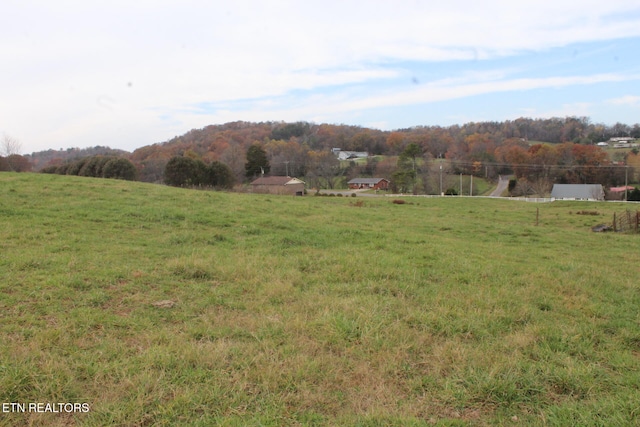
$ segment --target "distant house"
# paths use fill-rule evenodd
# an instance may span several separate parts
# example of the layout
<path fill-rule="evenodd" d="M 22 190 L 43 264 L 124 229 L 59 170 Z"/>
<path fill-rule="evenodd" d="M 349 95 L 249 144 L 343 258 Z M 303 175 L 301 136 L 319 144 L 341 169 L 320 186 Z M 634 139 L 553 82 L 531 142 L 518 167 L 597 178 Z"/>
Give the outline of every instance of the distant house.
<path fill-rule="evenodd" d="M 347 182 L 350 189 L 366 189 L 387 190 L 389 187 L 390 181 L 384 178 L 355 178 Z"/>
<path fill-rule="evenodd" d="M 611 187 L 606 195 L 607 200 L 624 200 L 626 196 L 630 193 L 635 190 L 635 187 L 629 186 L 621 186 L 617 187 Z"/>
<path fill-rule="evenodd" d="M 554 184 L 551 194 L 551 197 L 556 199 L 571 200 L 584 200 L 599 201 L 604 200 L 604 190 L 601 184 Z"/>
<path fill-rule="evenodd" d="M 305 183 L 299 179 L 286 176 L 272 176 L 268 177 L 261 177 L 251 182 L 252 190 L 255 193 L 262 193 L 303 196 Z"/>
<path fill-rule="evenodd" d="M 610 141 L 614 143 L 630 143 L 636 140 L 632 137 L 613 137 L 609 139 L 611 140 Z"/>
<path fill-rule="evenodd" d="M 617 143 L 616 142 L 613 146 L 613 148 L 631 148 L 633 144 L 629 143 L 621 142 Z"/>
<path fill-rule="evenodd" d="M 611 187 L 609 191 L 611 192 L 618 193 L 623 193 L 626 191 L 632 191 L 636 188 L 632 186 L 620 186 L 618 187 Z"/>
<path fill-rule="evenodd" d="M 630 148 L 636 144 L 632 144 L 635 142 L 635 138 L 631 137 L 613 137 L 611 138 L 610 138 L 609 142 L 613 143 L 613 148 Z"/>
<path fill-rule="evenodd" d="M 347 160 L 361 158 L 367 158 L 370 154 L 367 152 L 345 151 L 339 151 L 335 152 L 334 150 L 334 154 L 336 154 L 339 160 Z"/>

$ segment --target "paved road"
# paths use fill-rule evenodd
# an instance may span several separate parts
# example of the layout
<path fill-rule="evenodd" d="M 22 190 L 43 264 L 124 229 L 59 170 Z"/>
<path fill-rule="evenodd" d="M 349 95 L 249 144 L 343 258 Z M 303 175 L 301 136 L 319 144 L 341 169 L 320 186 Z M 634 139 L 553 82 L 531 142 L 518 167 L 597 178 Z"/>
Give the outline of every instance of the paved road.
<path fill-rule="evenodd" d="M 498 184 L 496 188 L 490 195 L 490 197 L 501 197 L 503 193 L 508 187 L 510 176 L 499 176 L 499 179 Z"/>
<path fill-rule="evenodd" d="M 364 192 L 367 190 L 355 190 L 339 189 L 333 190 L 321 189 L 319 193 L 332 194 L 341 194 L 344 196 L 351 196 L 352 193 L 357 193 L 358 197 L 378 197 L 387 194 L 383 192 L 379 194 L 374 193 L 370 193 Z M 491 192 L 490 197 L 501 197 L 502 195 L 508 187 L 509 181 L 512 177 L 512 175 L 507 175 L 503 176 L 501 175 L 498 182 L 497 187 Z M 308 191 L 311 195 L 315 193 L 315 189 Z"/>

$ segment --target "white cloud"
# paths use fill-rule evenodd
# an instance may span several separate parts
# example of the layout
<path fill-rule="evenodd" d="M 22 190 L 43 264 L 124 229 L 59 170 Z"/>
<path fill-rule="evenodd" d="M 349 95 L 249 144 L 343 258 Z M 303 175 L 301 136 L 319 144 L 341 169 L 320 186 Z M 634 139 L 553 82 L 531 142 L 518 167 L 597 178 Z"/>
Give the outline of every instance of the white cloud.
<path fill-rule="evenodd" d="M 610 99 L 607 100 L 607 103 L 615 105 L 630 106 L 634 107 L 639 106 L 640 106 L 640 96 L 628 95 L 622 97 Z"/>
<path fill-rule="evenodd" d="M 260 120 L 315 119 L 384 106 L 410 105 L 494 92 L 626 80 L 628 76 L 598 73 L 592 76 L 512 78 L 509 70 L 487 71 L 486 75 L 457 74 L 408 88 L 386 86 L 401 77 L 403 60 L 434 64 L 445 61 L 485 60 L 530 51 L 540 52 L 568 44 L 640 36 L 640 4 L 635 0 L 585 0 L 578 6 L 573 0 L 541 1 L 525 0 L 476 2 L 453 0 L 436 4 L 417 0 L 368 2 L 352 0 L 307 2 L 289 0 L 228 2 L 160 0 L 93 2 L 65 0 L 58 2 L 8 0 L 2 7 L 2 15 L 12 17 L 0 26 L 0 91 L 3 101 L 0 105 L 0 130 L 17 136 L 30 151 L 61 146 L 103 144 L 130 148 L 163 140 L 195 127 L 226 120 Z M 225 111 L 202 112 L 200 104 L 216 105 Z M 380 82 L 379 89 L 361 88 L 370 82 Z M 250 109 L 238 111 L 238 100 Z M 304 98 L 295 97 L 297 92 L 304 92 Z M 328 88 L 332 93 L 316 92 Z"/>
<path fill-rule="evenodd" d="M 430 103 L 498 92 L 512 92 L 548 88 L 558 88 L 577 85 L 584 85 L 607 82 L 619 82 L 633 80 L 640 80 L 640 75 L 607 74 L 590 76 L 575 76 L 536 78 L 530 78 L 470 79 L 466 80 L 458 79 L 447 79 L 409 88 L 401 91 L 395 89 L 386 94 L 377 94 L 370 96 L 363 96 L 357 99 L 345 99 L 341 100 L 334 98 L 329 100 L 327 107 L 332 106 L 333 111 L 350 111 L 354 110 L 376 108 L 384 106 L 397 106 Z"/>

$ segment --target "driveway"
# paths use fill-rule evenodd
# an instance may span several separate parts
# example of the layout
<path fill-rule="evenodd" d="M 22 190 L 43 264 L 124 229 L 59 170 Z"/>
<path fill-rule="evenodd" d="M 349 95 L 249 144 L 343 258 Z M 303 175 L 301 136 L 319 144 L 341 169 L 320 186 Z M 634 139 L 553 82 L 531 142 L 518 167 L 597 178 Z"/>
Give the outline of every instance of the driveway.
<path fill-rule="evenodd" d="M 499 178 L 498 184 L 496 188 L 490 195 L 490 197 L 501 197 L 504 192 L 508 187 L 509 181 L 511 177 L 512 176 L 504 176 L 500 175 Z"/>

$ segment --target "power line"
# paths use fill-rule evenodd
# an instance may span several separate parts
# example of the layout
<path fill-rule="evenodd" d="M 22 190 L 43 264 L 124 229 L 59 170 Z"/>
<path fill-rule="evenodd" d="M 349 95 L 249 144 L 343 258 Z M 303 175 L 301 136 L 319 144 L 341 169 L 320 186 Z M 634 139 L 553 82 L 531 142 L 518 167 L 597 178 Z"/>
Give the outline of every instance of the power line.
<path fill-rule="evenodd" d="M 572 165 L 559 165 L 553 164 L 549 165 L 543 164 L 513 163 L 484 162 L 482 161 L 470 161 L 446 159 L 439 162 L 440 163 L 448 163 L 454 166 L 467 166 L 472 167 L 477 166 L 478 162 L 480 167 L 491 166 L 495 167 L 539 169 L 547 168 L 552 169 L 564 169 L 597 168 L 627 168 L 631 166 L 627 165 L 617 165 L 613 164 L 607 165 L 582 165 L 578 164 Z"/>

